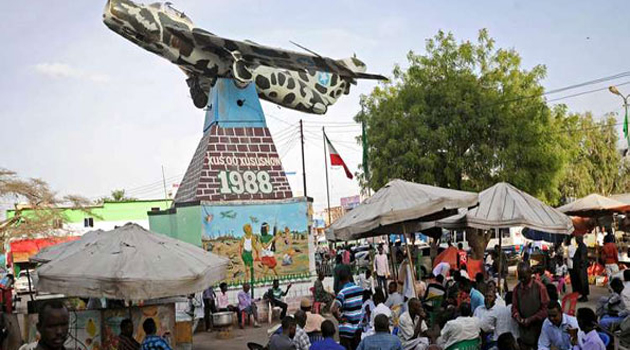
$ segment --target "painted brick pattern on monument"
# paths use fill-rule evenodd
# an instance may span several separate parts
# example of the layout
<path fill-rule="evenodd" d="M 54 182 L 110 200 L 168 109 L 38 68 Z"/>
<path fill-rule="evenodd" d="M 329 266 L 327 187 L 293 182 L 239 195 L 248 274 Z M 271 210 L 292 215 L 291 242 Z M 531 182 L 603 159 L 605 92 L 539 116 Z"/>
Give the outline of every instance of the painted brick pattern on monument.
<path fill-rule="evenodd" d="M 202 138 L 178 191 L 175 201 L 181 203 L 201 200 L 206 201 L 250 200 L 261 199 L 281 199 L 292 198 L 292 192 L 284 171 L 274 143 L 268 128 L 264 127 L 248 127 L 226 128 L 213 125 L 206 132 Z M 242 173 L 246 171 L 258 172 L 263 171 L 269 174 L 269 181 L 274 190 L 269 193 L 221 193 L 221 181 L 218 174 L 222 171 Z"/>

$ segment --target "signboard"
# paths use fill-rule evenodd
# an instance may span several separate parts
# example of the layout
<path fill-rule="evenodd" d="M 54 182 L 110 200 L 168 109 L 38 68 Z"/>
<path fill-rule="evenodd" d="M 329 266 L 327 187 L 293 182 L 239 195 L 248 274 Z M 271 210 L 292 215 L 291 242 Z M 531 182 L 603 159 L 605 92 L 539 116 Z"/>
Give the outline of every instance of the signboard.
<path fill-rule="evenodd" d="M 349 210 L 353 209 L 359 205 L 361 201 L 359 195 L 355 195 L 357 196 L 343 197 L 340 199 L 341 203 L 341 207 L 345 210 Z"/>
<path fill-rule="evenodd" d="M 308 229 L 310 204 L 304 198 L 292 200 L 267 202 L 225 203 L 218 204 L 202 203 L 203 241 L 210 252 L 230 258 L 227 274 L 229 283 L 240 284 L 251 279 L 252 274 L 255 281 L 269 281 L 277 278 L 281 280 L 307 277 L 309 273 Z"/>

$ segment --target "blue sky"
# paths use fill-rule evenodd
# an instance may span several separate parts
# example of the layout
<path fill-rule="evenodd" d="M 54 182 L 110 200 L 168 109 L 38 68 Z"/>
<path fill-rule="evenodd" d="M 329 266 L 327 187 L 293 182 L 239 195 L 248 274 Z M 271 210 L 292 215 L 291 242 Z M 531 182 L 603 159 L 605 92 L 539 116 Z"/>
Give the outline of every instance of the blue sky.
<path fill-rule="evenodd" d="M 3 75 L 0 81 L 1 125 L 0 132 L 0 165 L 30 177 L 41 177 L 62 193 L 73 193 L 93 197 L 104 195 L 117 188 L 126 188 L 136 197 L 155 198 L 164 194 L 159 184 L 163 165 L 169 185 L 180 180 L 201 136 L 203 113 L 192 106 L 182 72 L 170 63 L 133 45 L 109 30 L 102 24 L 101 16 L 105 1 L 57 0 L 53 3 L 41 1 L 7 1 L 0 13 L 2 52 L 0 59 Z M 544 86 L 552 89 L 630 70 L 628 38 L 630 23 L 623 15 L 627 10 L 627 3 L 620 1 L 401 1 L 395 2 L 346 0 L 309 2 L 271 1 L 182 0 L 174 2 L 176 7 L 189 15 L 197 25 L 219 35 L 293 49 L 289 39 L 325 55 L 342 58 L 355 54 L 368 64 L 368 71 L 389 75 L 395 63 L 404 64 L 408 50 L 424 53 L 424 42 L 440 29 L 453 32 L 459 40 L 475 39 L 480 28 L 487 28 L 499 47 L 514 48 L 522 55 L 524 68 L 544 63 L 549 71 Z M 276 135 L 285 170 L 298 172 L 289 178 L 295 194 L 302 192 L 299 144 L 293 136 L 300 118 L 305 119 L 308 190 L 317 211 L 325 205 L 325 192 L 321 125 L 329 125 L 329 138 L 354 172 L 361 158 L 360 147 L 351 142 L 361 129 L 340 123 L 349 122 L 357 112 L 359 95 L 371 91 L 375 83 L 362 81 L 323 116 L 312 116 L 263 103 L 271 133 Z M 597 116 L 622 110 L 620 99 L 606 91 L 563 100 L 572 111 L 591 111 Z M 339 197 L 357 194 L 358 186 L 344 177 L 343 169 L 331 170 L 331 204 L 339 204 Z M 583 89 L 588 90 L 630 80 L 626 78 Z M 576 90 L 549 97 L 554 98 L 580 91 Z M 630 85 L 619 88 L 630 93 Z"/>

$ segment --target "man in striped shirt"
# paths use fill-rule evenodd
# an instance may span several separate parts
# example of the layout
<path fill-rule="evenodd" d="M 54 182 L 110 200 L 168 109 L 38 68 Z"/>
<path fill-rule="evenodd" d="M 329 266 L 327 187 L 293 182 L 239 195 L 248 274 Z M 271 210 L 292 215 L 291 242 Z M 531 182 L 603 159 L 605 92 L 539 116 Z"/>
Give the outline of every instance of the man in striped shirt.
<path fill-rule="evenodd" d="M 339 331 L 340 343 L 348 350 L 356 350 L 361 338 L 360 327 L 360 323 L 363 317 L 362 306 L 363 300 L 363 289 L 350 281 L 351 277 L 349 271 L 341 270 L 339 276 L 340 283 L 343 287 L 339 292 L 330 310 L 339 322 Z"/>

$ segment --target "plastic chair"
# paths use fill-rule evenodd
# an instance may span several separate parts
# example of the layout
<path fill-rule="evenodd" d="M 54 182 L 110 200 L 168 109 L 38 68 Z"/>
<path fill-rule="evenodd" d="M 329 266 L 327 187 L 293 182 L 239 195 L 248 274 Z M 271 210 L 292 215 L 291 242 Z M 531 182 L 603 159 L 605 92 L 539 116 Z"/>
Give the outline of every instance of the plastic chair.
<path fill-rule="evenodd" d="M 240 325 L 243 329 L 247 323 L 248 326 L 249 325 L 251 324 L 250 316 L 251 316 L 247 311 L 243 310 L 240 311 L 241 317 L 241 323 Z"/>
<path fill-rule="evenodd" d="M 610 337 L 607 333 L 603 332 L 598 332 L 598 334 L 605 346 L 606 346 L 607 348 L 610 343 Z"/>
<path fill-rule="evenodd" d="M 458 342 L 448 347 L 446 350 L 476 350 L 480 349 L 481 342 L 479 337 L 474 339 L 466 340 Z"/>
<path fill-rule="evenodd" d="M 577 303 L 578 299 L 580 296 L 580 294 L 575 292 L 565 295 L 562 299 L 562 312 L 571 316 L 575 316 Z"/>
<path fill-rule="evenodd" d="M 321 312 L 321 304 L 323 303 L 315 301 L 315 292 L 314 287 L 310 287 L 310 289 L 309 289 L 312 295 L 313 299 L 313 303 L 312 312 L 315 314 L 320 314 Z"/>

